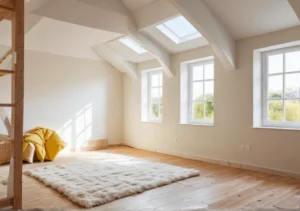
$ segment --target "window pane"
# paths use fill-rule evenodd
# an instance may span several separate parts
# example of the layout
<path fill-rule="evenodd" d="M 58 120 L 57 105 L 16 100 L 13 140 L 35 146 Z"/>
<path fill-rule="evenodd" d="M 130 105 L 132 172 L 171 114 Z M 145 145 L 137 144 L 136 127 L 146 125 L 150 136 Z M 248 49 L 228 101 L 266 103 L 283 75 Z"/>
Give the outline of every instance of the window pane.
<path fill-rule="evenodd" d="M 156 87 L 159 86 L 159 74 L 152 74 L 151 77 L 151 85 L 152 87 Z"/>
<path fill-rule="evenodd" d="M 159 117 L 160 112 L 159 109 L 159 104 L 152 104 L 151 107 L 151 113 L 152 119 L 158 119 Z"/>
<path fill-rule="evenodd" d="M 163 86 L 163 74 L 161 72 L 159 75 L 159 86 Z"/>
<path fill-rule="evenodd" d="M 214 64 L 209 64 L 205 65 L 205 79 L 213 79 L 214 77 Z"/>
<path fill-rule="evenodd" d="M 283 71 L 283 54 L 280 54 L 276 55 L 268 56 L 268 65 L 269 71 L 268 69 L 269 74 L 280 73 L 284 72 Z"/>
<path fill-rule="evenodd" d="M 213 120 L 214 118 L 214 103 L 212 102 L 209 102 L 205 103 L 205 118 L 208 119 Z"/>
<path fill-rule="evenodd" d="M 285 101 L 285 111 L 286 121 L 295 122 L 300 122 L 300 100 L 287 100 L 289 101 Z"/>
<path fill-rule="evenodd" d="M 283 119 L 283 101 L 279 100 L 277 102 L 277 100 L 275 101 L 269 101 L 268 106 L 268 119 L 271 121 L 282 121 Z"/>
<path fill-rule="evenodd" d="M 171 30 L 174 34 L 180 38 L 186 37 L 186 36 L 194 34 L 199 32 L 182 16 L 180 16 L 175 18 L 174 18 L 165 22 L 164 23 L 165 26 Z"/>
<path fill-rule="evenodd" d="M 159 89 L 161 88 L 152 88 L 151 91 L 151 102 L 154 103 L 158 103 L 159 101 Z"/>
<path fill-rule="evenodd" d="M 162 116 L 163 107 L 162 103 L 160 103 L 159 112 L 159 118 L 163 117 Z"/>
<path fill-rule="evenodd" d="M 200 66 L 193 66 L 193 81 L 198 80 L 203 80 L 203 65 L 198 65 Z"/>
<path fill-rule="evenodd" d="M 160 102 L 162 102 L 162 94 L 163 96 L 162 88 L 158 88 L 159 90 L 158 91 L 159 93 L 158 94 L 159 96 L 158 97 Z"/>
<path fill-rule="evenodd" d="M 192 118 L 195 119 L 204 119 L 204 103 L 202 102 L 198 103 L 197 101 L 197 103 L 193 103 L 193 111 Z"/>
<path fill-rule="evenodd" d="M 194 82 L 193 85 L 193 101 L 198 101 L 203 100 L 203 82 Z"/>
<path fill-rule="evenodd" d="M 285 97 L 288 98 L 300 98 L 300 73 L 296 73 L 294 74 L 286 74 L 285 77 Z"/>
<path fill-rule="evenodd" d="M 119 41 L 137 53 L 140 54 L 147 52 L 147 50 L 145 49 L 132 39 L 129 37 L 124 37 L 120 39 L 119 40 Z"/>
<path fill-rule="evenodd" d="M 283 75 L 277 75 L 275 76 L 269 76 L 268 85 L 268 97 L 269 99 L 273 99 L 282 98 L 283 92 Z"/>
<path fill-rule="evenodd" d="M 285 66 L 286 64 L 286 72 L 300 71 L 300 51 L 296 51 L 294 52 L 286 53 L 285 56 L 286 60 L 284 61 L 286 61 Z"/>
<path fill-rule="evenodd" d="M 214 99 L 214 82 L 212 81 L 206 81 L 205 84 L 205 100 L 209 101 L 213 101 Z"/>

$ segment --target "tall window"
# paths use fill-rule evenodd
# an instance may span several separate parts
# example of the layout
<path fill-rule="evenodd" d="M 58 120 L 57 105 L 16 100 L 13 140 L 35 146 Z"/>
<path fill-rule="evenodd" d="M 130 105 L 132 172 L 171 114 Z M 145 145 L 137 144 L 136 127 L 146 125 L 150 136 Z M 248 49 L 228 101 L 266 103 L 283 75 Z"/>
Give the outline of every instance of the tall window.
<path fill-rule="evenodd" d="M 163 75 L 161 70 L 157 70 L 144 71 L 142 74 L 142 121 L 159 122 L 162 120 L 162 108 L 163 108 L 162 104 L 163 88 Z"/>
<path fill-rule="evenodd" d="M 300 128 L 300 47 L 294 47 L 290 48 L 287 48 L 265 52 L 263 54 L 263 122 L 263 126 L 288 127 L 296 127 Z"/>
<path fill-rule="evenodd" d="M 149 76 L 148 78 L 149 82 L 149 116 L 150 118 L 149 119 L 153 121 L 157 121 L 161 120 L 162 116 L 162 88 L 163 84 L 162 79 L 162 73 L 163 72 L 159 71 L 148 72 Z"/>
<path fill-rule="evenodd" d="M 195 62 L 182 64 L 181 77 L 181 123 L 186 124 L 198 124 L 213 125 L 214 119 L 214 61 L 212 57 L 211 57 Z"/>

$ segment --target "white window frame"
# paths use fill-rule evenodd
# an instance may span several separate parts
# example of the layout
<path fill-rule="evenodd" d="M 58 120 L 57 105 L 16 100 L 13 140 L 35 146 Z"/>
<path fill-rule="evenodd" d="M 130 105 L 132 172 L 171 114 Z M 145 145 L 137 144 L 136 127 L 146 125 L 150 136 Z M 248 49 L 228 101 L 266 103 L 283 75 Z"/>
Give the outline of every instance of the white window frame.
<path fill-rule="evenodd" d="M 159 30 L 166 36 L 170 39 L 177 44 L 179 44 L 188 41 L 198 38 L 202 37 L 202 36 L 198 31 L 194 33 L 181 38 L 177 36 L 175 32 L 174 32 L 167 26 L 165 24 L 166 21 L 156 26 L 157 29 Z M 173 18 L 171 19 L 174 19 L 176 18 L 180 16 L 178 16 Z"/>
<path fill-rule="evenodd" d="M 152 89 L 159 89 L 159 88 L 163 89 L 163 84 L 158 84 L 158 86 L 153 87 L 152 84 L 152 76 L 155 75 L 162 75 L 163 78 L 163 76 L 162 71 L 158 70 L 160 71 L 152 71 L 148 72 L 148 81 L 149 81 L 148 85 L 149 85 L 148 89 L 148 93 L 149 101 L 148 99 L 149 105 L 148 109 L 149 121 L 156 122 L 161 122 L 162 120 L 162 114 L 160 117 L 156 118 L 153 117 L 151 111 L 153 110 L 151 109 L 153 104 L 157 104 L 152 102 Z M 158 101 L 158 106 L 159 113 L 162 112 L 162 108 L 161 108 L 160 104 L 162 104 L 162 98 L 161 101 Z"/>
<path fill-rule="evenodd" d="M 204 66 L 203 73 L 203 80 L 193 80 L 193 67 L 201 65 L 214 64 L 214 57 L 210 56 L 211 57 L 207 57 L 191 61 L 183 62 L 181 64 L 181 76 L 180 80 L 181 86 L 180 95 L 180 124 L 200 125 L 209 126 L 214 126 L 214 119 L 206 119 L 205 116 L 205 109 L 207 108 L 204 108 L 204 119 L 194 119 L 193 116 L 193 102 L 196 102 L 196 101 L 193 100 L 193 83 L 198 82 L 203 82 L 203 94 L 205 94 L 205 82 L 208 81 L 213 81 L 214 87 L 215 85 L 215 67 L 214 70 L 214 78 L 212 79 L 205 79 L 204 76 L 205 72 L 205 68 Z M 210 101 L 204 99 L 202 100 L 197 102 L 203 102 L 204 104 L 207 102 L 214 102 L 214 100 Z M 214 113 L 215 111 L 215 104 L 214 106 Z"/>
<path fill-rule="evenodd" d="M 119 39 L 119 43 L 120 42 L 127 47 L 130 48 L 130 49 L 138 54 L 143 54 L 148 52 L 148 51 L 135 41 L 135 40 L 128 36 L 124 37 L 123 37 Z"/>
<path fill-rule="evenodd" d="M 292 47 L 288 47 L 274 50 L 266 51 L 262 53 L 262 96 L 262 127 L 286 128 L 295 128 L 300 129 L 300 122 L 286 122 L 285 119 L 285 101 L 288 100 L 299 100 L 300 102 L 300 98 L 290 99 L 285 98 L 285 76 L 291 74 L 300 73 L 300 69 L 299 71 L 290 72 L 286 72 L 285 63 L 285 53 L 287 53 L 295 51 L 300 51 L 300 46 L 294 46 Z M 268 99 L 268 80 L 269 76 L 275 76 L 278 75 L 283 75 L 283 94 L 282 98 L 272 99 Z M 269 121 L 268 118 L 268 102 L 271 100 L 281 100 L 283 103 L 283 121 L 281 122 Z M 283 72 L 281 73 L 268 74 L 268 61 L 267 59 L 269 55 L 275 55 L 277 54 L 283 54 Z"/>
<path fill-rule="evenodd" d="M 193 98 L 193 84 L 198 82 L 202 82 L 203 84 L 203 96 L 205 93 L 205 82 L 213 81 L 214 83 L 214 79 L 206 79 L 204 78 L 205 72 L 205 65 L 210 64 L 214 64 L 214 61 L 212 60 L 205 60 L 207 61 L 203 61 L 195 63 L 191 63 L 189 66 L 189 122 L 191 123 L 202 124 L 213 125 L 214 121 L 215 120 L 206 119 L 205 116 L 205 109 L 206 111 L 205 103 L 210 102 L 215 102 L 213 101 L 208 101 L 204 99 L 199 101 L 194 101 Z M 193 116 L 193 103 L 196 103 L 194 102 L 199 102 L 204 103 L 204 119 L 194 119 Z M 203 65 L 203 79 L 201 80 L 193 80 L 193 67 L 196 66 L 200 66 L 198 65 Z"/>
<path fill-rule="evenodd" d="M 157 68 L 143 71 L 142 74 L 141 86 L 142 88 L 142 122 L 154 122 L 158 123 L 162 122 L 162 109 L 160 105 L 162 104 L 163 106 L 163 94 L 162 95 L 161 101 L 158 101 L 159 111 L 160 112 L 161 110 L 161 116 L 158 118 L 153 118 L 152 113 L 151 114 L 152 109 L 151 109 L 153 104 L 157 104 L 152 102 L 152 96 L 151 98 L 152 93 L 152 89 L 154 89 L 161 88 L 163 93 L 163 90 L 163 73 L 161 68 Z M 162 76 L 162 84 L 158 84 L 158 86 L 152 87 L 152 76 L 157 74 L 161 74 Z"/>

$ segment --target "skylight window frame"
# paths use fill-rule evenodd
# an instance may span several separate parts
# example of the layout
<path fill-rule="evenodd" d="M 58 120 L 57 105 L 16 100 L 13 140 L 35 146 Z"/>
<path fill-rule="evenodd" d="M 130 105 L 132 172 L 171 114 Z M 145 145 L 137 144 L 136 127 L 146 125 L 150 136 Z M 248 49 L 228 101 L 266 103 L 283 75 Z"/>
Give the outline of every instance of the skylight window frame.
<path fill-rule="evenodd" d="M 138 54 L 143 54 L 149 52 L 135 41 L 135 40 L 128 36 L 124 37 L 123 37 L 117 40 L 120 42 L 124 45 L 132 50 Z M 129 44 L 130 42 L 132 44 Z M 129 40 L 129 43 L 128 42 Z"/>
<path fill-rule="evenodd" d="M 170 39 L 177 44 L 181 44 L 181 43 L 195 39 L 202 37 L 202 36 L 198 30 L 196 33 L 195 33 L 188 35 L 185 36 L 181 38 L 165 24 L 167 21 L 164 22 L 156 26 L 157 29 Z M 177 16 L 177 17 L 170 19 L 171 20 L 179 17 L 181 16 Z"/>

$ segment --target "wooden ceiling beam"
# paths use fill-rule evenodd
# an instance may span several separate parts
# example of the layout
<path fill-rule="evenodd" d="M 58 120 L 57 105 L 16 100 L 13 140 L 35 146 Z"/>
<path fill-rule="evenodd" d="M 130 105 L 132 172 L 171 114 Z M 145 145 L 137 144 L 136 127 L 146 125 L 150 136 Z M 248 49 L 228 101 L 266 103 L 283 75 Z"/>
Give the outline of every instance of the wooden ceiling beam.
<path fill-rule="evenodd" d="M 34 11 L 34 14 L 58 20 L 88 27 L 95 28 L 107 31 L 118 33 L 129 36 L 150 53 L 154 58 L 158 60 L 167 76 L 172 77 L 175 75 L 172 71 L 170 65 L 170 56 L 168 52 L 153 40 L 140 32 L 136 25 L 136 20 L 131 15 L 131 14 L 125 6 L 120 0 L 103 0 L 99 1 L 95 0 L 80 0 L 76 1 L 72 0 L 52 0 L 47 2 L 44 6 L 39 9 Z M 113 62 L 110 57 L 105 59 L 110 61 L 113 66 L 123 67 L 119 70 L 123 72 L 130 72 L 133 77 L 131 78 L 136 78 L 135 70 L 126 63 L 122 62 L 118 58 L 118 62 Z M 112 54 L 111 49 L 106 49 L 104 45 L 100 50 L 101 51 L 106 50 L 109 55 Z M 68 8 L 72 12 L 66 13 L 64 8 Z M 130 71 L 123 71 L 124 67 Z M 110 20 L 108 21 L 98 21 L 100 20 Z M 105 55 L 100 57 L 105 58 Z M 122 63 L 122 65 L 118 64 Z"/>
<path fill-rule="evenodd" d="M 200 33 L 206 38 L 215 54 L 223 65 L 224 69 L 229 70 L 236 70 L 235 40 L 230 34 L 223 24 L 213 15 L 203 1 L 199 0 L 168 0 Z"/>
<path fill-rule="evenodd" d="M 131 79 L 136 80 L 138 77 L 137 71 L 136 64 L 126 61 L 116 52 L 111 49 L 110 47 L 105 44 L 100 44 L 93 47 L 94 51 L 101 57 L 108 62 L 114 67 L 120 71 L 127 74 Z"/>
<path fill-rule="evenodd" d="M 167 77 L 172 78 L 176 75 L 175 74 L 172 70 L 170 66 L 170 55 L 162 48 L 154 42 L 149 38 L 137 30 L 135 26 L 131 27 L 130 27 L 127 34 L 136 42 L 145 49 L 160 63 L 164 73 L 165 73 Z M 134 23 L 133 20 L 131 21 L 132 25 Z"/>

